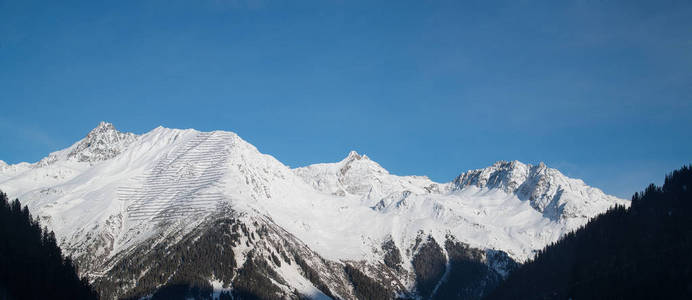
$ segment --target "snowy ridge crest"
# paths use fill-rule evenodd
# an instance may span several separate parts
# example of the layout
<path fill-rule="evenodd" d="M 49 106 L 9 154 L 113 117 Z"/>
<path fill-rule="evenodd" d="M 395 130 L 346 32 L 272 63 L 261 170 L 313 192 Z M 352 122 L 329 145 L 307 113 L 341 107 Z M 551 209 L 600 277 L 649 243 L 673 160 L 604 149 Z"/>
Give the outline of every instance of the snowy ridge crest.
<path fill-rule="evenodd" d="M 488 168 L 468 171 L 458 176 L 453 182 L 454 190 L 463 190 L 469 187 L 475 187 L 488 190 L 497 189 L 516 196 L 523 201 L 528 201 L 532 207 L 552 220 L 558 220 L 570 217 L 588 217 L 594 215 L 594 211 L 599 209 L 593 207 L 595 203 L 615 203 L 627 206 L 627 202 L 605 194 L 600 190 L 586 185 L 582 180 L 569 178 L 564 175 L 558 170 L 547 167 L 542 161 L 538 165 L 524 164 L 518 161 L 498 161 Z"/>
<path fill-rule="evenodd" d="M 386 197 L 394 197 L 405 191 L 409 193 L 426 194 L 434 190 L 439 190 L 438 184 L 433 182 L 424 176 L 399 176 L 391 174 L 385 169 L 366 155 L 361 155 L 352 150 L 345 159 L 335 163 L 322 163 L 294 169 L 295 173 L 313 187 L 319 191 L 342 197 L 354 196 L 360 198 L 365 205 L 373 206 Z"/>
<path fill-rule="evenodd" d="M 132 133 L 124 133 L 119 131 L 110 123 L 102 121 L 99 125 L 88 133 L 86 137 L 64 150 L 53 153 L 39 162 L 37 166 L 44 166 L 52 164 L 59 160 L 67 160 L 92 163 L 108 160 L 113 158 L 120 154 L 126 147 L 136 140 L 138 136 Z"/>
<path fill-rule="evenodd" d="M 28 167 L 18 165 L 0 166 L 0 188 L 12 197 L 18 197 L 46 222 L 72 253 L 91 253 L 89 246 L 96 239 L 104 242 L 93 245 L 107 258 L 163 231 L 178 230 L 185 233 L 194 221 L 211 216 L 219 207 L 230 206 L 237 211 L 271 219 L 325 258 L 336 260 L 362 260 L 374 262 L 381 260 L 381 253 L 375 251 L 388 236 L 401 250 L 405 260 L 411 258 L 405 251 L 411 249 L 420 231 L 442 242 L 448 234 L 475 248 L 502 250 L 521 262 L 530 258 L 534 250 L 539 249 L 616 204 L 628 205 L 626 201 L 605 194 L 542 164 L 534 166 L 516 162 L 498 162 L 487 168 L 465 172 L 449 183 L 437 183 L 424 176 L 400 176 L 392 174 L 367 156 L 351 151 L 345 158 L 333 163 L 323 163 L 292 169 L 230 132 L 201 132 L 191 129 L 182 130 L 159 127 L 140 136 L 117 131 L 112 124 L 103 122 L 83 139 L 66 149 L 52 153 L 38 164 Z"/>
<path fill-rule="evenodd" d="M 102 122 L 94 129 L 81 141 L 76 144 L 67 156 L 68 159 L 73 159 L 82 162 L 93 162 L 111 159 L 121 153 L 123 149 L 135 140 L 137 136 L 132 133 L 124 133 L 116 130 L 112 123 Z"/>

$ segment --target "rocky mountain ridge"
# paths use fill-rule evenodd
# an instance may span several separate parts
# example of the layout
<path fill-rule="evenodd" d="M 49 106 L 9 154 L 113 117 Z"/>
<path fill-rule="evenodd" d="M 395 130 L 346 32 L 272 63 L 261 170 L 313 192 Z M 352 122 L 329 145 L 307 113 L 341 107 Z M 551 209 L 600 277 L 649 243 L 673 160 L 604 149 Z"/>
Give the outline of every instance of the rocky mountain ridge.
<path fill-rule="evenodd" d="M 112 124 L 102 123 L 81 141 L 36 163 L 4 166 L 0 170 L 0 188 L 12 197 L 18 197 L 55 232 L 63 248 L 80 262 L 82 272 L 90 276 L 107 298 L 140 295 L 151 295 L 179 283 L 187 294 L 195 285 L 220 297 L 220 292 L 243 293 L 241 275 L 271 283 L 275 298 L 310 297 L 361 298 L 374 295 L 432 298 L 436 295 L 465 295 L 478 298 L 519 263 L 532 256 L 533 252 L 587 222 L 590 218 L 616 204 L 629 205 L 626 201 L 605 194 L 542 164 L 535 166 L 514 162 L 499 162 L 488 168 L 464 173 L 450 183 L 436 183 L 423 176 L 396 176 L 370 159 L 353 151 L 341 162 L 318 164 L 292 169 L 243 140 L 234 133 L 222 131 L 204 132 L 159 127 L 142 135 L 118 132 Z M 201 237 L 206 237 L 205 251 L 234 261 L 227 275 L 212 265 L 191 272 L 188 265 L 171 260 L 163 271 L 146 251 L 175 256 L 200 255 L 189 248 Z M 235 219 L 236 228 L 213 236 L 211 224 Z M 450 278 L 463 278 L 468 285 L 448 285 Z M 257 231 L 269 230 L 278 234 L 260 235 Z M 155 275 L 154 269 L 171 276 Z M 295 267 L 286 270 L 287 260 Z M 128 282 L 119 282 L 120 278 L 130 278 Z M 179 278 L 172 274 L 188 274 Z"/>

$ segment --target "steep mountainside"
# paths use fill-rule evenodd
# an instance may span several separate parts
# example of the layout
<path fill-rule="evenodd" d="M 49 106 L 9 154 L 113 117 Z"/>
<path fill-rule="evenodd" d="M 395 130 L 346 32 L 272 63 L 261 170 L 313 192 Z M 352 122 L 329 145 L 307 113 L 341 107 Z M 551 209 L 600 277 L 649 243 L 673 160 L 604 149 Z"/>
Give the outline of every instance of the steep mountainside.
<path fill-rule="evenodd" d="M 631 208 L 617 207 L 595 218 L 583 228 L 569 234 L 540 252 L 535 258 L 511 274 L 507 280 L 487 298 L 492 299 L 690 299 L 692 295 L 692 260 L 688 257 L 692 249 L 692 219 L 689 215 L 692 209 L 692 167 L 684 167 L 666 177 L 663 187 L 650 186 L 641 194 L 634 194 Z"/>
<path fill-rule="evenodd" d="M 601 190 L 587 186 L 583 181 L 566 177 L 557 170 L 549 168 L 543 163 L 535 166 L 523 164 L 517 161 L 509 162 L 500 161 L 485 169 L 469 171 L 457 177 L 454 181 L 454 188 L 460 190 L 470 186 L 489 189 L 498 189 L 517 196 L 521 200 L 528 201 L 533 208 L 552 220 L 559 221 L 569 221 L 583 224 L 585 220 L 619 202 L 617 198 L 604 194 Z"/>
<path fill-rule="evenodd" d="M 423 176 L 395 176 L 367 157 L 352 151 L 343 161 L 291 169 L 228 131 L 203 132 L 159 127 L 141 136 L 117 131 L 111 124 L 102 123 L 81 141 L 34 164 L 0 165 L 0 188 L 13 197 L 18 197 L 58 235 L 61 246 L 78 259 L 81 268 L 109 298 L 153 294 L 162 287 L 178 284 L 174 291 L 220 291 L 226 287 L 239 294 L 243 285 L 238 276 L 263 276 L 274 288 L 271 295 L 358 298 L 381 294 L 429 298 L 438 295 L 466 295 L 477 299 L 518 263 L 532 257 L 533 253 L 615 204 L 626 205 L 630 202 L 612 197 L 547 167 L 501 162 L 488 168 L 464 173 L 451 183 L 436 183 Z M 230 255 L 228 275 L 209 265 L 192 273 L 188 262 L 193 248 L 222 257 Z M 455 278 L 462 278 L 469 286 L 445 284 Z M 165 263 L 155 261 L 162 256 L 184 257 Z M 231 227 L 225 231 L 212 225 L 221 222 Z M 257 229 L 269 232 L 257 238 Z M 281 267 L 272 255 L 284 262 Z"/>

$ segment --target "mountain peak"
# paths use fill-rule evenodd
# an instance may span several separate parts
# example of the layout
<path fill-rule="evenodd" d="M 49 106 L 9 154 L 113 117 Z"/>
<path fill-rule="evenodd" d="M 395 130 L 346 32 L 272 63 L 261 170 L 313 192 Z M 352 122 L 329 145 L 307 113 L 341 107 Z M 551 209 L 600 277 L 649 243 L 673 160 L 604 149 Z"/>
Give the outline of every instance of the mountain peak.
<path fill-rule="evenodd" d="M 360 159 L 361 156 L 356 152 L 358 151 L 352 150 L 351 150 L 348 155 L 347 158 L 353 158 Z"/>
<path fill-rule="evenodd" d="M 353 150 L 351 150 L 347 156 L 347 157 L 342 160 L 342 162 L 348 163 L 357 160 L 369 160 L 369 158 L 368 156 L 363 154 L 364 155 L 359 154 L 357 151 Z"/>
<path fill-rule="evenodd" d="M 101 121 L 98 125 L 88 133 L 86 137 L 74 145 L 66 157 L 69 159 L 74 159 L 81 162 L 91 162 L 107 160 L 116 156 L 137 137 L 132 133 L 124 133 L 117 130 L 112 123 Z"/>
<path fill-rule="evenodd" d="M 490 168 L 504 169 L 508 170 L 510 169 L 525 168 L 530 165 L 525 164 L 517 160 L 508 161 L 502 160 L 494 162 Z"/>
<path fill-rule="evenodd" d="M 51 165 L 12 166 L 0 173 L 0 188 L 21 197 L 51 228 L 73 256 L 88 263 L 87 274 L 104 274 L 127 264 L 134 249 L 153 241 L 171 250 L 169 242 L 183 236 L 192 241 L 207 235 L 220 236 L 226 234 L 215 228 L 225 228 L 229 234 L 255 232 L 262 235 L 227 241 L 240 261 L 263 263 L 261 259 L 285 250 L 303 255 L 308 248 L 335 261 L 365 261 L 380 269 L 382 258 L 396 254 L 401 259 L 395 268 L 403 286 L 412 284 L 409 262 L 422 253 L 417 241 L 421 237 L 433 237 L 441 250 L 456 251 L 463 248 L 449 248 L 446 242 L 455 237 L 472 247 L 507 251 L 509 256 L 525 262 L 538 249 L 618 203 L 600 192 L 543 165 L 533 166 L 516 161 L 499 161 L 484 169 L 465 172 L 453 183 L 436 183 L 424 177 L 392 175 L 376 162 L 355 151 L 346 152 L 341 161 L 290 169 L 269 155 L 263 154 L 234 133 L 224 131 L 202 132 L 192 129 L 157 128 L 140 136 L 118 131 L 113 124 L 102 122 L 69 148 L 52 153 L 44 162 Z M 272 267 L 293 278 L 304 271 L 287 269 L 299 265 L 288 262 L 281 267 L 278 263 L 266 260 Z M 275 236 L 293 235 L 306 245 L 299 248 L 289 248 Z M 260 245 L 269 245 L 253 259 L 246 250 Z M 304 256 L 307 264 L 321 261 L 317 256 Z M 249 227 L 238 231 L 234 219 Z M 119 270 L 108 278 L 123 278 Z M 306 280 L 300 279 L 299 286 L 306 286 Z M 391 240 L 392 247 L 382 244 Z M 335 268 L 339 275 L 343 268 Z"/>
<path fill-rule="evenodd" d="M 453 183 L 455 190 L 462 190 L 468 187 L 475 187 L 483 189 L 497 189 L 516 196 L 523 201 L 529 201 L 532 207 L 554 221 L 564 217 L 585 215 L 581 210 L 593 204 L 617 202 L 623 204 L 622 200 L 605 194 L 599 190 L 588 186 L 581 180 L 569 178 L 556 169 L 549 168 L 542 161 L 537 165 L 525 164 L 516 160 L 511 162 L 505 161 L 499 161 L 486 168 L 468 171 L 458 176 Z M 577 199 L 581 199 L 588 194 L 591 200 L 581 204 L 573 203 Z"/>
<path fill-rule="evenodd" d="M 93 129 L 92 130 L 90 133 L 95 132 L 106 131 L 115 130 L 117 131 L 112 123 L 101 121 L 98 125 L 98 126 Z"/>

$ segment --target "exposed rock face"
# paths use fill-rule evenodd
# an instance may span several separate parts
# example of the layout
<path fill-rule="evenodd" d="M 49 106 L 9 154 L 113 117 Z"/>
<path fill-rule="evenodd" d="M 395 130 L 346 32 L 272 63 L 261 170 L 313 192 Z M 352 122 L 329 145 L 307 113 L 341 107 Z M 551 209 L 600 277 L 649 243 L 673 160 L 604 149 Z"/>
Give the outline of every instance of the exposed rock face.
<path fill-rule="evenodd" d="M 111 159 L 117 156 L 139 137 L 132 133 L 124 133 L 119 131 L 110 123 L 104 122 L 100 122 L 98 126 L 89 132 L 86 137 L 66 149 L 52 153 L 33 166 L 36 167 L 44 167 L 52 164 L 60 160 L 66 160 L 93 164 L 94 163 Z"/>
<path fill-rule="evenodd" d="M 365 205 L 374 206 L 385 197 L 394 197 L 406 190 L 414 191 L 421 194 L 429 193 L 433 190 L 439 191 L 438 184 L 433 182 L 424 176 L 399 176 L 393 175 L 377 163 L 365 155 L 361 155 L 352 150 L 344 159 L 336 163 L 316 164 L 294 169 L 294 172 L 317 190 L 339 196 L 357 196 Z"/>
<path fill-rule="evenodd" d="M 112 123 L 101 122 L 98 126 L 91 131 L 85 138 L 74 146 L 72 150 L 67 154 L 68 159 L 73 159 L 82 162 L 96 162 L 111 159 L 119 154 L 131 143 L 136 139 L 136 135 L 131 133 L 125 133 L 117 131 Z"/>
<path fill-rule="evenodd" d="M 543 162 L 536 165 L 524 164 L 517 161 L 508 162 L 500 161 L 487 168 L 469 171 L 460 175 L 453 181 L 454 189 L 461 190 L 470 186 L 487 189 L 498 189 L 517 196 L 521 200 L 528 201 L 532 207 L 552 220 L 558 220 L 566 218 L 587 218 L 594 215 L 594 211 L 600 211 L 603 203 L 613 203 L 626 204 L 626 202 L 604 193 L 598 189 L 587 186 L 583 181 L 566 177 L 556 169 L 548 168 Z"/>

